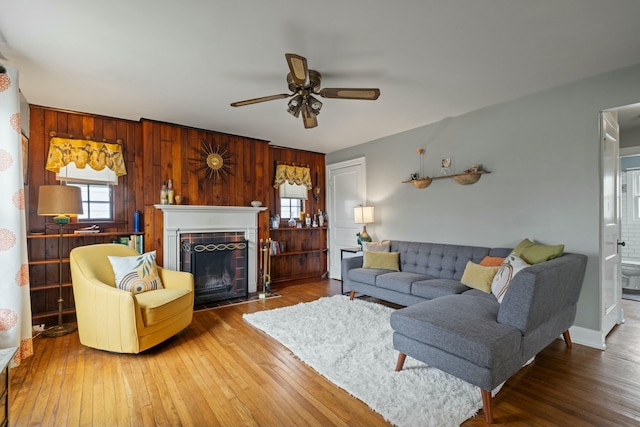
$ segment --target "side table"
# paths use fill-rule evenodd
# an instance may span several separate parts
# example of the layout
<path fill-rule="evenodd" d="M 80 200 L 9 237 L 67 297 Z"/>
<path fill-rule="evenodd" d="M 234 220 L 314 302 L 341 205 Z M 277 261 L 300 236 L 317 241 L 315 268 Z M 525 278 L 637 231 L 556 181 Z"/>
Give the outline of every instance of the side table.
<path fill-rule="evenodd" d="M 17 347 L 11 347 L 13 348 L 0 349 L 0 427 L 7 427 L 9 424 L 9 364 L 18 349 Z"/>
<path fill-rule="evenodd" d="M 344 259 L 344 255 L 345 253 L 354 254 L 354 255 L 362 252 L 362 248 L 360 247 L 351 247 L 349 248 L 342 248 L 340 249 L 341 253 L 341 267 L 342 265 L 342 260 Z M 344 294 L 343 284 L 342 277 L 342 269 L 341 271 L 341 294 Z"/>

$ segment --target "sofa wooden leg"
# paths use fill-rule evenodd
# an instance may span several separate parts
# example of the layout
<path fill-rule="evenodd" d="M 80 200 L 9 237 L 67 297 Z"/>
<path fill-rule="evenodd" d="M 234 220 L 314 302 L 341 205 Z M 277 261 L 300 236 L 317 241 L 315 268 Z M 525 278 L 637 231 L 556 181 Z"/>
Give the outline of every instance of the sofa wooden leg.
<path fill-rule="evenodd" d="M 350 300 L 353 300 L 355 296 L 355 291 L 350 291 L 350 295 L 349 296 Z"/>
<path fill-rule="evenodd" d="M 572 343 L 569 330 L 567 330 L 563 333 L 563 337 L 568 348 L 572 348 Z"/>
<path fill-rule="evenodd" d="M 491 424 L 493 423 L 492 404 L 492 396 L 491 392 L 481 388 L 482 399 L 483 403 L 483 410 L 485 415 L 485 419 L 487 423 Z"/>
<path fill-rule="evenodd" d="M 406 354 L 400 352 L 398 356 L 396 367 L 395 371 L 399 371 L 402 370 L 406 358 Z"/>

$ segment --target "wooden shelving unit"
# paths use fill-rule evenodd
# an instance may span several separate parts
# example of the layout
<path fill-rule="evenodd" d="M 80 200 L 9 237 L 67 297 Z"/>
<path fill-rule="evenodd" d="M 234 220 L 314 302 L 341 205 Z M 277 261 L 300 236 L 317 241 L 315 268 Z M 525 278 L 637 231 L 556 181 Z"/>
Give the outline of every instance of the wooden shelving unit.
<path fill-rule="evenodd" d="M 43 323 L 48 326 L 55 324 L 57 320 L 58 308 L 57 301 L 59 293 L 59 233 L 49 234 L 28 234 L 27 239 L 28 248 L 30 288 L 32 307 L 32 324 L 36 325 Z M 115 240 L 133 235 L 145 235 L 141 232 L 102 232 L 87 234 L 63 234 L 63 267 L 62 280 L 64 305 L 63 313 L 67 321 L 75 321 L 75 308 L 69 266 L 69 253 L 74 247 L 103 243 L 110 243 Z"/>
<path fill-rule="evenodd" d="M 271 278 L 273 283 L 277 283 L 307 278 L 323 276 L 327 271 L 327 227 L 309 227 L 303 228 L 286 227 L 270 229 L 270 236 L 273 241 L 284 242 L 284 252 L 272 255 L 271 262 Z"/>

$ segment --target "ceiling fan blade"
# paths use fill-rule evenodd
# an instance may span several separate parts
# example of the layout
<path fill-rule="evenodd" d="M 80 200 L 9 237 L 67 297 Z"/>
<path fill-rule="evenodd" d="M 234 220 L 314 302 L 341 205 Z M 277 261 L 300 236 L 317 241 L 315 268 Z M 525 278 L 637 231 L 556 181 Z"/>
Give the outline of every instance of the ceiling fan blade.
<path fill-rule="evenodd" d="M 277 94 L 279 95 L 274 95 L 257 98 L 242 101 L 234 102 L 230 104 L 232 107 L 236 107 L 248 105 L 274 100 L 287 98 L 293 95 L 291 94 Z"/>
<path fill-rule="evenodd" d="M 376 100 L 380 94 L 380 90 L 377 88 L 325 88 L 320 90 L 319 95 L 326 98 L 354 99 L 365 100 Z"/>
<path fill-rule="evenodd" d="M 313 128 L 317 126 L 318 124 L 316 116 L 310 110 L 310 109 L 307 104 L 304 104 L 302 110 L 302 116 L 305 129 L 306 128 Z"/>
<path fill-rule="evenodd" d="M 308 72 L 307 61 L 304 57 L 294 54 L 287 53 L 285 56 L 290 70 L 291 76 L 294 82 L 298 86 L 305 86 L 307 79 Z"/>

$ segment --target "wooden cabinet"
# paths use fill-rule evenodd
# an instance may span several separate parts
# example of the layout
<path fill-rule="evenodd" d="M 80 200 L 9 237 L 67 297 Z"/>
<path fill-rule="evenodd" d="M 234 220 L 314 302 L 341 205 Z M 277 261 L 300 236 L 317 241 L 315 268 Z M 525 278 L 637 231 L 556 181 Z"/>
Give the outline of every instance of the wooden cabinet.
<path fill-rule="evenodd" d="M 18 349 L 15 347 L 12 348 L 0 349 L 0 427 L 7 427 L 9 424 L 9 406 L 10 402 L 9 397 L 9 364 Z"/>
<path fill-rule="evenodd" d="M 271 239 L 280 243 L 283 249 L 281 253 L 272 254 L 271 261 L 271 279 L 274 284 L 293 280 L 320 277 L 326 274 L 327 270 L 327 227 L 309 227 L 307 228 L 275 228 L 270 230 Z"/>
<path fill-rule="evenodd" d="M 27 236 L 28 248 L 30 288 L 32 311 L 32 325 L 44 324 L 48 326 L 56 324 L 58 311 L 59 283 L 59 234 L 31 234 Z M 69 253 L 74 247 L 103 243 L 120 242 L 120 238 L 129 238 L 133 235 L 142 237 L 143 233 L 119 232 L 102 232 L 93 234 L 63 234 L 62 250 L 63 262 L 62 274 L 63 290 L 63 316 L 66 321 L 75 321 L 75 310 L 69 265 Z"/>

